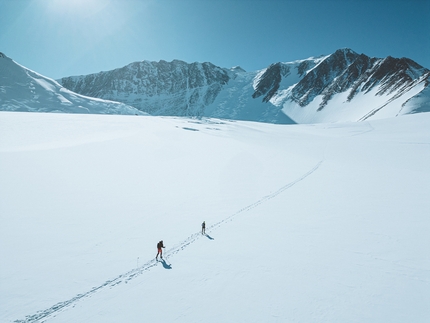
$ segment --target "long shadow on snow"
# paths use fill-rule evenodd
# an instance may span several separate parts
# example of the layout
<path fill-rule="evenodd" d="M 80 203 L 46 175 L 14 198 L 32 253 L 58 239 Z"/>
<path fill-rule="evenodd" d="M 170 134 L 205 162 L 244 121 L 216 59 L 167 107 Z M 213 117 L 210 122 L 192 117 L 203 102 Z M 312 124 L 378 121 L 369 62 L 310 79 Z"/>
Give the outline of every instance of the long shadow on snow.
<path fill-rule="evenodd" d="M 167 269 L 172 269 L 172 268 L 171 264 L 169 264 L 163 259 L 160 260 L 160 261 L 164 268 Z"/>

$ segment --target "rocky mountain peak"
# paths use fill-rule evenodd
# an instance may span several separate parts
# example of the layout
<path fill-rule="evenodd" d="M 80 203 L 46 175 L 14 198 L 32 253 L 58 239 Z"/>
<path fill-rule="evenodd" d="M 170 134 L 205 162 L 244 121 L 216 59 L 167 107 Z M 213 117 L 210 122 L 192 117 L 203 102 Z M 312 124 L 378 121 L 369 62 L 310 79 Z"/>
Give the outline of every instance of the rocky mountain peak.
<path fill-rule="evenodd" d="M 229 69 L 233 72 L 243 73 L 246 72 L 242 67 L 238 66 L 235 66 Z"/>

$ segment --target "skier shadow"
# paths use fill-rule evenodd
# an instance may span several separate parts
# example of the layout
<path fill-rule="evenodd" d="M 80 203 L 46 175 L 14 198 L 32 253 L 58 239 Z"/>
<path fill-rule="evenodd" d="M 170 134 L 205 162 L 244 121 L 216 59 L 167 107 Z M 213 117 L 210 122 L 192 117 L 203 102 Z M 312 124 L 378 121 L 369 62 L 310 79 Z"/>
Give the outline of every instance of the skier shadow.
<path fill-rule="evenodd" d="M 160 261 L 164 268 L 167 269 L 172 269 L 172 268 L 171 264 L 169 264 L 163 259 L 160 260 Z"/>
<path fill-rule="evenodd" d="M 214 240 L 214 238 L 205 233 L 204 235 L 209 239 L 212 240 Z"/>

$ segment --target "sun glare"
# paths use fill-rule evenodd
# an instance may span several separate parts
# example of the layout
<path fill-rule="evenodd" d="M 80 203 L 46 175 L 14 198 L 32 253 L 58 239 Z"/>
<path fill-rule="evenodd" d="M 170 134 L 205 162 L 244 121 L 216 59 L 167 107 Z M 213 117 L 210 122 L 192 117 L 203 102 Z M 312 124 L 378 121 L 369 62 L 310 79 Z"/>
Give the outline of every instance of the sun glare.
<path fill-rule="evenodd" d="M 72 14 L 76 15 L 89 16 L 94 14 L 103 9 L 109 2 L 109 0 L 49 0 L 50 9 L 55 13 L 60 14 Z"/>

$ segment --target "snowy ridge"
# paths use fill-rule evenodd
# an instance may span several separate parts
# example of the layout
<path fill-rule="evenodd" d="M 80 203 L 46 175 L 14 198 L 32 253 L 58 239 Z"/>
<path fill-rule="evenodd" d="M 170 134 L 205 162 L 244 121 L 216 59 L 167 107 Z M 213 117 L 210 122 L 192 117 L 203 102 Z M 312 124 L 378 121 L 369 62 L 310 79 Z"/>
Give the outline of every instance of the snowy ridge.
<path fill-rule="evenodd" d="M 63 87 L 55 81 L 29 69 L 15 62 L 3 54 L 0 57 L 0 110 L 5 111 L 48 112 L 70 113 L 111 114 L 140 115 L 146 115 L 143 112 L 125 104 L 104 99 L 88 97 L 80 94 L 75 93 Z"/>

